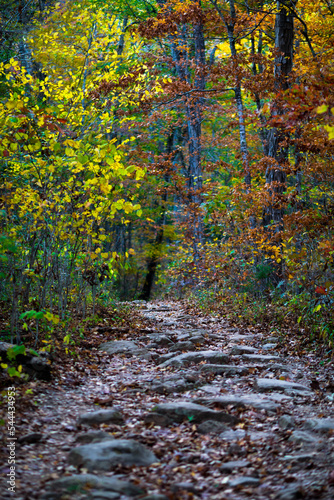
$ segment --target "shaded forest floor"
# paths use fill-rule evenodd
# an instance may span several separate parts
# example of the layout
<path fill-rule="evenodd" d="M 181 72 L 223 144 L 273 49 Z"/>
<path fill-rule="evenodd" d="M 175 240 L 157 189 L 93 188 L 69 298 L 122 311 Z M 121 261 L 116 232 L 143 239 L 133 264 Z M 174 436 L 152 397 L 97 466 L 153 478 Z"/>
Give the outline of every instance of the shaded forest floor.
<path fill-rule="evenodd" d="M 4 430 L 0 475 L 2 498 L 55 500 L 62 499 L 102 500 L 135 498 L 156 500 L 191 499 L 329 499 L 334 498 L 334 469 L 333 362 L 325 363 L 314 354 L 294 355 L 293 345 L 252 329 L 238 329 L 216 318 L 191 314 L 180 303 L 154 302 L 147 304 L 133 302 L 134 320 L 129 328 L 111 328 L 105 321 L 93 328 L 86 340 L 82 341 L 77 358 L 68 358 L 56 366 L 51 382 L 30 381 L 28 386 L 32 394 L 25 395 L 17 388 L 16 429 L 16 492 L 8 492 L 8 449 Z"/>

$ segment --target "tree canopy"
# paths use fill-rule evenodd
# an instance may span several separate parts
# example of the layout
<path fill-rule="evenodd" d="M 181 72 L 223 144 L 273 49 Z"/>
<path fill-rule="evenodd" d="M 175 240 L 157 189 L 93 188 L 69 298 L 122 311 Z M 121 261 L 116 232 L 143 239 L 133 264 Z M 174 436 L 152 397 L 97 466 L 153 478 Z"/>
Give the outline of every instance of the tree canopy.
<path fill-rule="evenodd" d="M 164 295 L 190 298 L 203 306 L 209 304 L 221 307 L 225 314 L 248 315 L 248 320 L 257 322 L 265 309 L 270 321 L 284 321 L 288 316 L 298 328 L 310 328 L 330 347 L 333 342 L 333 302 L 334 124 L 333 80 L 334 4 L 331 0 L 246 0 L 122 1 L 84 0 L 14 5 L 10 15 L 6 3 L 1 1 L 0 134 L 1 175 L 0 208 L 0 299 L 11 316 L 4 320 L 5 329 L 20 343 L 30 333 L 40 342 L 39 329 L 70 325 L 74 314 L 85 316 L 98 303 L 105 304 L 115 296 L 124 300 Z M 276 314 L 270 318 L 268 304 Z"/>

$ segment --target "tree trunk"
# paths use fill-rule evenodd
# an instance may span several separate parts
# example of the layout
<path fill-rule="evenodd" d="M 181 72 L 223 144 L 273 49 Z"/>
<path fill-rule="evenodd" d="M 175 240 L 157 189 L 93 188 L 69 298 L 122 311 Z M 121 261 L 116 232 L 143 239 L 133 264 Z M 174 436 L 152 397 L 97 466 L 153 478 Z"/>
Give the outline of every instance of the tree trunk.
<path fill-rule="evenodd" d="M 193 94 L 186 97 L 185 105 L 187 120 L 188 146 L 189 160 L 188 165 L 187 182 L 190 216 L 192 229 L 193 251 L 194 258 L 196 261 L 199 257 L 198 243 L 203 242 L 203 224 L 200 206 L 202 199 L 201 191 L 202 187 L 201 143 L 202 127 L 201 128 L 203 99 Z M 193 89 L 198 91 L 199 93 L 205 89 L 205 44 L 202 21 L 198 21 L 193 30 L 194 50 L 195 73 Z M 188 56 L 186 52 L 179 49 L 174 39 L 171 44 L 172 50 L 172 55 L 178 76 L 182 80 L 190 84 L 190 76 Z M 198 0 L 198 6 L 201 7 L 201 2 Z"/>
<path fill-rule="evenodd" d="M 249 169 L 249 159 L 246 130 L 244 116 L 244 110 L 240 80 L 237 71 L 238 69 L 236 64 L 236 71 L 235 75 L 236 79 L 234 90 L 239 122 L 239 133 L 240 149 L 243 161 L 244 169 L 244 179 L 247 186 L 250 187 L 251 183 L 251 175 Z M 233 62 L 237 63 L 237 55 L 236 42 L 234 32 L 234 26 L 236 22 L 236 13 L 234 0 L 229 0 L 230 10 L 229 15 L 227 18 L 218 5 L 216 0 L 211 0 L 211 1 L 220 17 L 224 23 L 227 30 L 228 37 L 231 55 Z"/>
<path fill-rule="evenodd" d="M 285 189 L 286 179 L 286 174 L 284 170 L 284 165 L 287 160 L 288 152 L 287 147 L 279 147 L 285 137 L 278 129 L 272 128 L 267 135 L 267 156 L 273 159 L 268 161 L 268 165 L 265 176 L 271 200 L 269 205 L 265 207 L 263 221 L 264 226 L 268 229 L 272 228 L 274 232 L 278 232 L 282 230 L 283 210 L 281 203 L 282 195 Z M 293 46 L 294 32 L 293 13 L 287 9 L 292 2 L 282 5 L 278 1 L 278 7 L 279 11 L 276 15 L 275 30 L 275 47 L 278 52 L 275 61 L 275 89 L 278 91 L 285 90 L 289 88 L 288 76 L 292 69 L 293 61 Z M 282 114 L 282 110 L 276 107 L 273 111 L 272 116 L 278 115 Z"/>
<path fill-rule="evenodd" d="M 151 258 L 148 260 L 147 267 L 147 271 L 144 283 L 139 299 L 149 301 L 155 276 L 157 267 L 160 257 L 160 247 L 162 243 L 163 239 L 164 232 L 163 228 L 159 228 L 154 244 L 154 247 Z"/>

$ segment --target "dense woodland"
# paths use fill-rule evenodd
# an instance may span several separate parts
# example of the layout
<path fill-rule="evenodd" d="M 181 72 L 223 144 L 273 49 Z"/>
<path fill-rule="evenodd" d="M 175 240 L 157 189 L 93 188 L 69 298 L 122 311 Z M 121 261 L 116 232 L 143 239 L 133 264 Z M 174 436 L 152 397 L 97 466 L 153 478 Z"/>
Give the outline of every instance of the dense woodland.
<path fill-rule="evenodd" d="M 51 348 L 53 336 L 60 330 L 68 345 L 76 322 L 97 316 L 100 308 L 124 300 L 164 297 L 188 300 L 193 305 L 242 321 L 291 329 L 331 351 L 333 345 L 334 235 L 334 2 L 330 0 L 149 0 L 16 1 L 1 0 L 0 79 L 0 263 L 1 339 Z"/>

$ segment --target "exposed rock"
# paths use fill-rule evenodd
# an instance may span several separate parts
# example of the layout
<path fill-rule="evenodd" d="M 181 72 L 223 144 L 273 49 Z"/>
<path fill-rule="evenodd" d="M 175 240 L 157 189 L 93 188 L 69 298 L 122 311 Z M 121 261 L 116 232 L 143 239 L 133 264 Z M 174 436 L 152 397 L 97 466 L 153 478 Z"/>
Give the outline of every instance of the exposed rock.
<path fill-rule="evenodd" d="M 118 439 L 112 439 L 105 441 L 79 446 L 71 450 L 69 454 L 69 463 L 77 467 L 83 467 L 90 471 L 96 470 L 109 471 L 116 465 L 122 465 L 129 466 L 133 465 L 142 466 L 148 466 L 157 461 L 153 452 L 140 443 L 134 440 Z"/>
<path fill-rule="evenodd" d="M 82 424 L 91 425 L 103 423 L 112 423 L 117 425 L 124 424 L 124 418 L 118 410 L 114 409 L 103 409 L 101 410 L 85 413 L 79 416 L 78 420 L 78 424 Z"/>
<path fill-rule="evenodd" d="M 200 434 L 219 434 L 228 429 L 225 423 L 211 420 L 207 420 L 198 425 L 197 429 Z"/>
<path fill-rule="evenodd" d="M 39 442 L 43 438 L 43 434 L 41 433 L 35 432 L 24 435 L 18 438 L 18 442 L 21 444 L 31 444 Z"/>
<path fill-rule="evenodd" d="M 107 432 L 101 430 L 97 430 L 95 431 L 90 431 L 83 434 L 78 435 L 75 441 L 78 444 L 87 444 L 96 442 L 100 442 L 104 440 L 108 440 L 113 439 L 112 435 Z"/>
<path fill-rule="evenodd" d="M 197 348 L 196 347 L 191 341 L 183 341 L 175 343 L 170 349 L 170 352 L 181 351 L 193 351 Z"/>
<path fill-rule="evenodd" d="M 146 496 L 141 500 L 169 500 L 169 498 L 164 495 L 160 494 L 153 494 L 151 495 Z"/>
<path fill-rule="evenodd" d="M 154 412 L 145 415 L 143 419 L 146 424 L 151 424 L 156 425 L 162 427 L 166 427 L 170 425 L 173 421 L 173 420 L 166 415 Z"/>
<path fill-rule="evenodd" d="M 192 383 L 198 382 L 201 378 L 201 374 L 196 371 L 190 371 L 183 373 L 183 376 L 187 382 L 191 382 Z"/>
<path fill-rule="evenodd" d="M 201 387 L 201 391 L 208 393 L 212 395 L 216 395 L 220 393 L 221 392 L 221 388 L 219 386 L 211 384 L 206 384 Z"/>
<path fill-rule="evenodd" d="M 243 477 L 238 477 L 228 482 L 228 486 L 235 488 L 239 488 L 247 486 L 251 486 L 255 487 L 259 485 L 260 481 L 258 478 L 242 476 Z"/>
<path fill-rule="evenodd" d="M 330 418 L 326 419 L 322 418 L 313 418 L 315 419 L 310 419 L 306 421 L 304 425 L 306 429 L 310 429 L 314 431 L 325 433 L 334 430 L 334 419 L 330 419 Z"/>
<path fill-rule="evenodd" d="M 98 490 L 92 490 L 89 492 L 89 496 L 86 498 L 89 498 L 89 500 L 116 500 L 120 498 L 120 495 L 117 493 L 113 492 L 109 492 Z"/>
<path fill-rule="evenodd" d="M 276 411 L 278 407 L 276 403 L 268 399 L 255 394 L 256 395 L 224 395 L 217 397 L 209 399 L 210 398 L 196 398 L 195 401 L 196 403 L 201 404 L 208 406 L 222 407 L 223 408 L 231 405 L 242 408 L 248 406 L 258 409 L 262 409 L 270 411 Z"/>
<path fill-rule="evenodd" d="M 154 380 L 150 389 L 154 392 L 161 394 L 168 393 L 166 394 L 175 393 L 179 393 L 187 391 L 192 389 L 195 385 L 194 383 L 188 382 L 183 378 L 180 378 L 180 376 L 173 376 L 169 378 L 164 380 Z"/>
<path fill-rule="evenodd" d="M 242 357 L 243 360 L 251 362 L 268 363 L 271 361 L 275 361 L 278 362 L 282 361 L 280 357 L 275 355 L 270 355 L 252 354 L 243 354 Z"/>
<path fill-rule="evenodd" d="M 183 491 L 187 491 L 198 495 L 199 491 L 193 484 L 184 482 L 185 483 L 176 483 L 170 486 L 173 493 L 177 493 Z"/>
<path fill-rule="evenodd" d="M 25 365 L 28 369 L 29 368 L 35 372 L 37 376 L 37 378 L 40 378 L 46 380 L 50 380 L 51 378 L 51 367 L 47 360 L 46 360 L 41 357 L 38 357 L 34 356 L 25 361 Z"/>
<path fill-rule="evenodd" d="M 15 359 L 15 363 L 23 365 L 25 371 L 28 375 L 35 376 L 39 379 L 49 381 L 51 380 L 51 367 L 49 359 L 49 354 L 42 351 L 39 353 L 39 356 L 35 356 L 31 350 L 26 347 L 25 354 L 20 354 L 16 355 Z M 0 341 L 0 359 L 3 362 L 11 361 L 7 356 L 8 349 L 12 349 L 17 347 L 17 345 L 4 342 Z"/>
<path fill-rule="evenodd" d="M 304 488 L 300 485 L 292 485 L 283 489 L 279 492 L 278 493 L 275 498 L 279 500 L 296 500 L 304 498 L 306 495 Z"/>
<path fill-rule="evenodd" d="M 267 343 L 278 343 L 279 339 L 279 338 L 275 336 L 270 336 L 272 337 L 268 337 L 264 339 L 264 342 Z"/>
<path fill-rule="evenodd" d="M 154 339 L 154 344 L 157 346 L 163 347 L 173 345 L 173 341 L 167 336 L 165 334 Z"/>
<path fill-rule="evenodd" d="M 230 354 L 232 355 L 251 354 L 258 352 L 258 351 L 256 348 L 249 346 L 236 345 L 232 347 Z"/>
<path fill-rule="evenodd" d="M 302 463 L 312 461 L 317 455 L 318 454 L 311 452 L 313 453 L 308 453 L 293 455 L 287 455 L 283 457 L 280 458 L 281 461 L 288 462 L 295 462 Z"/>
<path fill-rule="evenodd" d="M 253 442 L 262 440 L 267 441 L 274 436 L 273 435 L 273 434 L 269 432 L 261 431 L 253 431 L 248 434 L 249 436 L 250 441 L 254 441 Z"/>
<path fill-rule="evenodd" d="M 310 389 L 307 387 L 295 382 L 283 380 L 267 378 L 261 378 L 255 380 L 255 387 L 261 392 L 265 392 L 273 390 L 291 392 L 295 391 L 303 393 L 310 393 Z"/>
<path fill-rule="evenodd" d="M 319 440 L 314 436 L 305 431 L 302 431 L 296 430 L 294 431 L 293 431 L 289 438 L 289 441 L 299 444 L 316 444 Z"/>
<path fill-rule="evenodd" d="M 235 461 L 231 461 L 223 463 L 219 468 L 220 471 L 225 472 L 231 472 L 236 469 L 244 468 L 250 465 L 250 462 L 246 460 L 239 460 Z"/>
<path fill-rule="evenodd" d="M 209 364 L 205 364 L 201 366 L 201 372 L 206 373 L 213 373 L 217 375 L 223 374 L 230 375 L 244 375 L 248 374 L 249 370 L 249 366 L 243 366 L 225 365 Z"/>
<path fill-rule="evenodd" d="M 170 352 L 164 355 L 159 356 L 157 360 L 156 359 L 156 363 L 160 365 L 169 360 L 175 358 L 176 354 L 175 352 Z"/>
<path fill-rule="evenodd" d="M 206 338 L 202 335 L 194 335 L 189 337 L 189 341 L 196 345 L 197 346 L 201 345 L 202 343 L 206 341 Z"/>
<path fill-rule="evenodd" d="M 282 415 L 279 419 L 279 427 L 284 430 L 294 428 L 295 426 L 295 422 L 294 418 L 289 415 Z"/>
<path fill-rule="evenodd" d="M 242 439 L 245 437 L 246 433 L 247 432 L 243 429 L 238 429 L 234 430 L 229 430 L 225 431 L 219 435 L 220 438 L 225 440 L 230 441 Z"/>
<path fill-rule="evenodd" d="M 269 350 L 273 349 L 278 345 L 275 343 L 267 343 L 263 345 L 262 348 L 264 350 Z"/>
<path fill-rule="evenodd" d="M 123 340 L 117 341 L 112 341 L 104 343 L 99 346 L 99 350 L 101 350 L 110 354 L 119 354 L 136 355 L 138 356 L 147 354 L 148 352 L 147 350 L 139 347 L 135 342 L 131 341 Z"/>
<path fill-rule="evenodd" d="M 228 363 L 229 359 L 227 355 L 222 352 L 218 351 L 206 350 L 208 351 L 201 351 L 186 353 L 181 354 L 170 359 L 164 362 L 162 366 L 166 366 L 183 367 L 191 365 L 193 363 L 198 363 L 204 361 L 213 364 L 224 364 Z"/>
<path fill-rule="evenodd" d="M 129 482 L 110 477 L 97 476 L 92 474 L 84 474 L 80 475 L 74 475 L 61 478 L 46 484 L 46 489 L 62 493 L 68 492 L 79 491 L 85 492 L 88 489 L 92 488 L 104 491 L 116 492 L 122 494 L 130 496 L 136 496 L 144 492 L 138 487 Z M 54 498 L 60 498 L 59 496 Z"/>
<path fill-rule="evenodd" d="M 159 404 L 153 408 L 153 412 L 156 412 L 162 415 L 166 415 L 174 421 L 177 422 L 182 422 L 185 418 L 194 423 L 199 423 L 208 420 L 212 420 L 226 423 L 232 425 L 238 423 L 238 419 L 236 417 L 224 412 L 217 412 L 207 407 L 192 403 L 186 402 L 177 402 L 173 403 L 165 403 Z"/>
<path fill-rule="evenodd" d="M 242 341 L 247 341 L 255 338 L 258 335 L 253 334 L 249 334 L 245 335 L 246 334 L 242 334 L 234 333 L 236 334 L 228 335 L 228 337 L 227 337 L 229 341 L 237 342 Z"/>
<path fill-rule="evenodd" d="M 267 368 L 271 370 L 279 370 L 287 372 L 291 369 L 289 366 L 278 363 L 272 363 L 268 365 L 267 364 Z"/>

